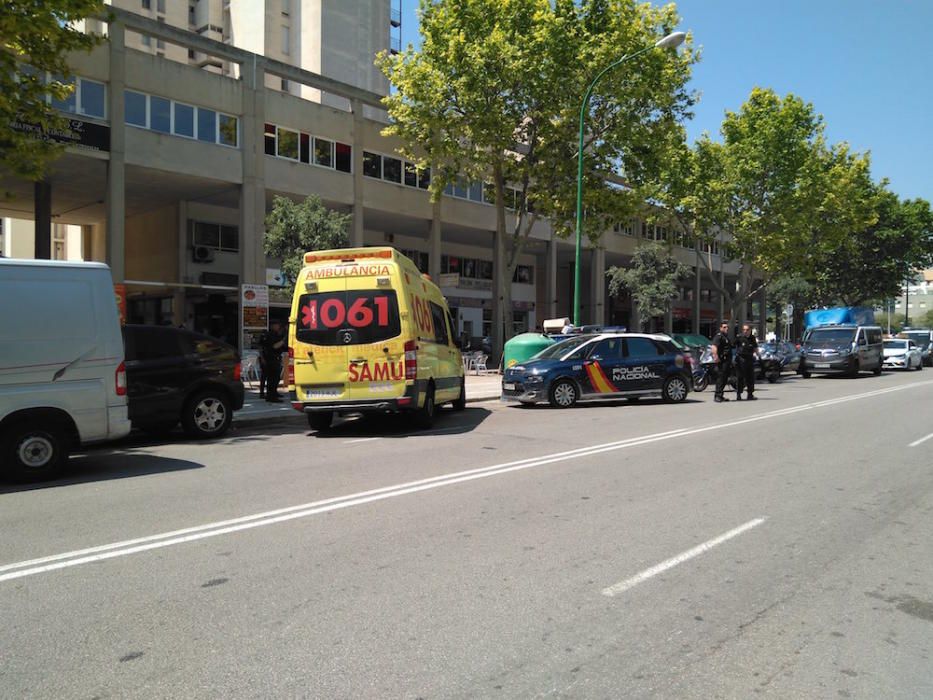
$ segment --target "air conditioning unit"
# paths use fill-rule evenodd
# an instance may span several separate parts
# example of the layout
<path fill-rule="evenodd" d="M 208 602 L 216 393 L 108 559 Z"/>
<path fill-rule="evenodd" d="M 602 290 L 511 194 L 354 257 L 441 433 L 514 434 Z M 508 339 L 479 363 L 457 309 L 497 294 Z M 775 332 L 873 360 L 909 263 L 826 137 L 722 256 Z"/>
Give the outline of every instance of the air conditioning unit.
<path fill-rule="evenodd" d="M 209 263 L 214 261 L 214 250 L 206 246 L 196 245 L 192 247 L 192 258 L 195 263 Z"/>

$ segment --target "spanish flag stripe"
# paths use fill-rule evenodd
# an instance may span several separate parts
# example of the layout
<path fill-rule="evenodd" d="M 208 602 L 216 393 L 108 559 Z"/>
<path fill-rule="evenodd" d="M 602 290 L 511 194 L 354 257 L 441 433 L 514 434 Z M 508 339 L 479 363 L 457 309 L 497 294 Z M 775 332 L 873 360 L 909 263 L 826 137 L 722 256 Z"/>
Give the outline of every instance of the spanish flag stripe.
<path fill-rule="evenodd" d="M 586 365 L 586 370 L 591 383 L 599 393 L 616 393 L 618 390 L 609 380 L 602 368 L 596 363 Z"/>

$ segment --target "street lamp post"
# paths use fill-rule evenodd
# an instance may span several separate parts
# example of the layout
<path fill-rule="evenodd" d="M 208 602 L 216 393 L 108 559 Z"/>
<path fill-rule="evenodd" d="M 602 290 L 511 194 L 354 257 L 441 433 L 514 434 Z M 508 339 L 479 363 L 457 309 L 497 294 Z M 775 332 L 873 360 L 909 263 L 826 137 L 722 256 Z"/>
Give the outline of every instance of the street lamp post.
<path fill-rule="evenodd" d="M 683 42 L 686 36 L 685 32 L 674 32 L 664 37 L 651 46 L 646 47 L 632 54 L 624 55 L 601 71 L 593 80 L 587 89 L 582 102 L 579 119 L 578 167 L 575 228 L 576 232 L 576 243 L 573 312 L 573 326 L 580 326 L 580 304 L 581 260 L 582 236 L 582 196 L 583 174 L 584 122 L 589 101 L 594 88 L 598 81 L 608 72 L 626 61 L 641 55 L 655 48 L 675 48 Z"/>

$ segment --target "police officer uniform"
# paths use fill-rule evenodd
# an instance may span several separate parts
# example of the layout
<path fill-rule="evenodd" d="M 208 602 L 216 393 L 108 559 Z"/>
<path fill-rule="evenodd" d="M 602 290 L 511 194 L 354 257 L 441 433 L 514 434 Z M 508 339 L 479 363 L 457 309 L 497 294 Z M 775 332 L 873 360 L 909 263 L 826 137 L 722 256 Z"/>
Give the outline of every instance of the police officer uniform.
<path fill-rule="evenodd" d="M 716 349 L 718 364 L 718 374 L 716 383 L 714 400 L 718 402 L 729 401 L 724 396 L 724 389 L 732 370 L 732 354 L 734 349 L 734 345 L 728 334 L 728 331 L 720 330 L 713 339 L 713 345 Z"/>
<path fill-rule="evenodd" d="M 260 398 L 265 397 L 268 402 L 280 402 L 281 399 L 278 394 L 278 386 L 282 369 L 281 362 L 281 355 L 284 342 L 283 336 L 277 332 L 277 325 L 273 325 L 271 329 L 262 335 L 260 341 L 260 347 L 262 362 L 262 368 L 260 386 Z"/>
<path fill-rule="evenodd" d="M 748 334 L 742 333 L 736 339 L 737 379 L 737 399 L 741 401 L 743 389 L 747 389 L 747 400 L 755 400 L 754 391 L 754 359 L 758 349 L 757 338 L 749 332 Z"/>

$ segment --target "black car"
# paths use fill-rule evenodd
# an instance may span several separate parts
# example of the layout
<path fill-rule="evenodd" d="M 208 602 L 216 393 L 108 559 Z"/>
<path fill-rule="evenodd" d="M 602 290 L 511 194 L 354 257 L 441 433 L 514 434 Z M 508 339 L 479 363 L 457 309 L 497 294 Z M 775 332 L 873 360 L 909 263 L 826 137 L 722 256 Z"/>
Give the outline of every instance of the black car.
<path fill-rule="evenodd" d="M 155 434 L 170 432 L 180 422 L 188 435 L 201 438 L 217 437 L 224 434 L 230 425 L 234 411 L 242 408 L 244 401 L 244 388 L 240 378 L 240 359 L 234 347 L 210 337 L 177 328 L 127 324 L 123 329 L 129 417 L 134 427 Z"/>
<path fill-rule="evenodd" d="M 778 381 L 782 372 L 798 372 L 801 361 L 801 354 L 799 348 L 794 344 L 787 341 L 774 341 L 764 343 L 759 346 L 760 360 L 758 364 L 759 370 L 759 378 L 766 378 L 771 383 Z"/>

